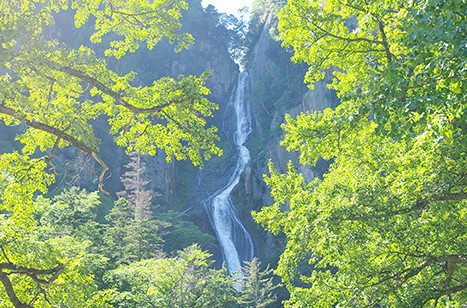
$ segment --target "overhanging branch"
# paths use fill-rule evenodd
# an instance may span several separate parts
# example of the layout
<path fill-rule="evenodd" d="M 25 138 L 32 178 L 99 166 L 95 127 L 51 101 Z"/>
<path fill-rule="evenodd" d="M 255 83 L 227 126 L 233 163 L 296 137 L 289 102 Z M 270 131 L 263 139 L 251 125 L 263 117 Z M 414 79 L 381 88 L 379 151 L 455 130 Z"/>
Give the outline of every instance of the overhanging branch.
<path fill-rule="evenodd" d="M 40 290 L 44 290 L 41 285 L 47 285 L 53 283 L 63 271 L 64 267 L 62 264 L 50 269 L 39 269 L 21 266 L 19 266 L 10 262 L 2 262 L 0 265 L 0 281 L 3 285 L 6 292 L 10 300 L 15 308 L 34 308 L 31 305 L 21 302 L 17 296 L 9 277 L 8 276 L 12 274 L 17 274 L 30 276 L 37 285 Z M 51 277 L 47 279 L 41 278 L 38 276 L 48 276 L 51 275 Z M 3 271 L 6 270 L 7 272 Z"/>
<path fill-rule="evenodd" d="M 86 145 L 73 136 L 66 133 L 65 132 L 47 124 L 28 119 L 24 115 L 20 114 L 15 110 L 0 103 L 0 113 L 2 113 L 10 116 L 21 121 L 30 127 L 49 133 L 58 137 L 59 138 L 68 142 L 72 145 L 84 152 L 91 154 L 96 161 L 102 166 L 102 170 L 99 179 L 98 189 L 101 192 L 108 195 L 109 193 L 103 189 L 103 180 L 106 172 L 109 168 L 98 156 L 96 150 Z"/>
<path fill-rule="evenodd" d="M 409 207 L 393 210 L 395 211 L 390 211 L 379 214 L 374 214 L 366 216 L 351 214 L 345 217 L 337 217 L 332 220 L 341 220 L 358 221 L 366 219 L 380 219 L 384 217 L 399 215 L 404 215 L 413 212 L 424 210 L 431 202 L 444 201 L 459 201 L 467 199 L 467 193 L 462 192 L 460 193 L 449 193 L 438 196 L 434 196 L 430 198 L 426 198 L 420 199 L 413 205 Z"/>
<path fill-rule="evenodd" d="M 183 101 L 173 101 L 163 104 L 149 108 L 138 108 L 127 102 L 123 96 L 117 92 L 111 89 L 98 80 L 76 69 L 69 67 L 65 67 L 59 66 L 52 62 L 48 61 L 47 64 L 53 69 L 67 74 L 75 77 L 90 84 L 95 87 L 99 90 L 113 98 L 119 104 L 131 111 L 135 114 L 148 113 L 156 113 L 161 111 L 165 108 L 175 104 L 183 103 Z"/>
<path fill-rule="evenodd" d="M 4 272 L 0 271 L 0 281 L 3 285 L 6 292 L 11 302 L 15 308 L 34 308 L 34 307 L 24 303 L 22 303 L 16 295 L 11 282 L 9 278 Z"/>
<path fill-rule="evenodd" d="M 366 42 L 372 44 L 383 45 L 384 47 L 384 43 L 383 41 L 373 40 L 361 37 L 351 38 L 344 37 L 334 34 L 315 23 L 310 20 L 308 21 L 316 28 L 320 31 L 324 33 L 328 36 L 332 37 L 338 40 L 352 43 L 355 42 Z"/>

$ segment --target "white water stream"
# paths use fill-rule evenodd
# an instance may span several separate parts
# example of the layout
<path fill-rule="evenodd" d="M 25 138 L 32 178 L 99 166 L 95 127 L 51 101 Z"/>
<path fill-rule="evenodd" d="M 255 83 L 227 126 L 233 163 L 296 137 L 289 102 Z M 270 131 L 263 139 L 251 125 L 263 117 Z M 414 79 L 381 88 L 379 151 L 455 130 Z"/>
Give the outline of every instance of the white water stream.
<path fill-rule="evenodd" d="M 242 72 L 239 76 L 238 83 L 229 101 L 228 111 L 233 109 L 236 113 L 228 116 L 236 117 L 235 124 L 235 131 L 233 134 L 233 140 L 236 148 L 237 156 L 236 166 L 227 184 L 207 199 L 204 204 L 216 232 L 227 268 L 230 273 L 238 272 L 244 261 L 252 261 L 254 254 L 254 248 L 252 238 L 239 219 L 238 215 L 230 196 L 231 192 L 239 182 L 242 173 L 250 160 L 250 154 L 248 149 L 244 145 L 248 136 L 252 130 L 250 109 L 248 97 L 249 93 L 249 77 L 247 72 Z"/>

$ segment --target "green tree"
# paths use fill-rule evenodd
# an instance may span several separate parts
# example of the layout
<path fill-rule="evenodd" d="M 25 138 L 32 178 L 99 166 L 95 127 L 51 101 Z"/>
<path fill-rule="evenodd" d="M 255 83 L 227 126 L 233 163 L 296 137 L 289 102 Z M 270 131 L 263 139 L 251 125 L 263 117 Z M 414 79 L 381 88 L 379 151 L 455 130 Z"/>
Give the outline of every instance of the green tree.
<path fill-rule="evenodd" d="M 0 117 L 8 124 L 23 123 L 30 127 L 19 139 L 24 143 L 23 154 L 30 155 L 37 150 L 43 151 L 52 150 L 47 157 L 48 162 L 56 149 L 69 145 L 73 145 L 95 159 L 103 167 L 98 188 L 103 191 L 102 182 L 107 166 L 98 156 L 98 140 L 94 135 L 90 121 L 103 114 L 109 117 L 110 133 L 115 135 L 115 141 L 130 151 L 135 149 L 144 154 L 154 154 L 157 147 L 166 150 L 168 160 L 190 158 L 196 166 L 202 164 L 202 159 L 221 152 L 213 143 L 216 139 L 214 127 L 206 128 L 205 116 L 212 116 L 212 110 L 218 108 L 204 97 L 210 91 L 203 86 L 208 75 L 183 77 L 178 80 L 163 78 L 148 87 L 137 87 L 130 85 L 136 73 L 120 76 L 108 69 L 105 62 L 97 58 L 92 50 L 83 46 L 76 50 L 46 39 L 42 33 L 42 27 L 53 23 L 53 14 L 70 7 L 75 10 L 75 26 L 80 27 L 92 16 L 95 20 L 95 31 L 90 40 L 99 44 L 105 34 L 117 33 L 122 40 L 111 41 L 105 55 L 121 58 L 126 52 L 135 51 L 143 41 L 150 49 L 163 37 L 167 37 L 180 48 L 187 48 L 192 39 L 190 35 L 177 33 L 181 26 L 178 22 L 181 10 L 187 8 L 184 1 L 159 1 L 154 3 L 135 1 L 113 1 L 95 0 L 84 3 L 80 1 L 18 1 L 2 1 L 2 44 L 0 54 L 3 73 L 0 80 L 1 86 Z M 92 100 L 86 99 L 86 95 L 94 96 Z"/>
<path fill-rule="evenodd" d="M 294 47 L 293 61 L 306 61 L 310 67 L 305 79 L 311 85 L 331 72 L 335 77 L 330 87 L 336 90 L 343 103 L 334 110 L 303 114 L 294 119 L 288 116 L 284 128 L 287 134 L 282 144 L 290 151 L 300 151 L 300 164 L 314 165 L 319 157 L 333 162 L 322 180 L 307 181 L 290 163 L 288 174 L 279 174 L 272 165 L 266 181 L 276 202 L 254 214 L 256 220 L 273 233 L 284 232 L 288 239 L 287 247 L 281 257 L 277 272 L 287 284 L 291 297 L 285 306 L 340 307 L 459 307 L 467 302 L 467 166 L 466 107 L 467 1 L 318 1 L 290 0 L 280 14 L 279 28 L 284 46 Z M 314 269 L 311 273 L 303 270 L 303 261 L 308 261 Z M 338 271 L 330 271 L 330 264 Z"/>
<path fill-rule="evenodd" d="M 165 234 L 161 234 L 164 241 L 163 247 L 165 252 L 171 252 L 183 249 L 194 244 L 198 244 L 204 250 L 218 249 L 216 237 L 201 230 L 197 225 L 192 222 L 198 217 L 187 215 L 181 215 L 180 212 L 169 211 L 168 213 L 157 213 L 156 218 L 169 224 L 166 230 Z"/>
<path fill-rule="evenodd" d="M 225 267 L 220 270 L 211 269 L 212 261 L 207 259 L 211 256 L 200 249 L 198 245 L 193 245 L 181 251 L 174 258 L 148 259 L 122 266 L 110 273 L 108 278 L 112 281 L 116 288 L 113 297 L 115 304 L 125 307 L 165 307 L 169 308 L 176 307 L 231 307 L 235 304 L 234 281 L 227 273 Z"/>
<path fill-rule="evenodd" d="M 151 193 L 144 188 L 150 182 L 145 179 L 145 164 L 142 160 L 140 153 L 132 152 L 129 163 L 124 166 L 128 169 L 121 178 L 125 190 L 117 193 L 120 199 L 116 201 L 115 206 L 106 217 L 111 224 L 107 229 L 105 237 L 110 246 L 109 252 L 113 257 L 114 262 L 118 264 L 122 262 L 127 263 L 156 256 L 159 251 L 159 245 L 161 241 L 157 231 L 160 225 L 168 225 L 154 219 L 153 220 L 151 208 Z"/>
<path fill-rule="evenodd" d="M 273 292 L 281 285 L 274 284 L 272 274 L 273 270 L 269 268 L 269 264 L 263 271 L 261 268 L 261 262 L 255 257 L 251 262 L 245 261 L 246 265 L 241 267 L 242 277 L 240 284 L 241 291 L 237 301 L 243 307 L 249 307 L 260 308 L 271 307 L 271 305 L 277 301 L 277 295 Z"/>
<path fill-rule="evenodd" d="M 107 225 L 97 222 L 96 208 L 101 205 L 101 201 L 97 192 L 88 192 L 84 189 L 80 190 L 76 187 L 72 187 L 68 189 L 65 189 L 59 194 L 49 199 L 42 196 L 38 196 L 33 205 L 37 208 L 36 214 L 39 215 L 40 239 L 45 240 L 51 240 L 59 238 L 70 237 L 79 242 L 87 242 L 86 251 L 90 256 L 93 255 L 99 259 L 105 254 L 106 250 L 104 239 L 104 233 Z M 89 269 L 91 273 L 98 269 L 97 268 Z"/>
<path fill-rule="evenodd" d="M 97 287 L 92 278 L 91 273 L 93 266 L 99 261 L 86 253 L 90 243 L 89 241 L 80 241 L 68 236 L 65 228 L 61 228 L 63 236 L 57 237 L 49 237 L 44 235 L 50 231 L 46 226 L 39 226 L 34 215 L 39 212 L 38 203 L 33 203 L 33 195 L 39 191 L 45 192 L 47 186 L 52 181 L 52 177 L 44 172 L 46 165 L 42 159 L 28 159 L 17 153 L 5 154 L 0 157 L 0 198 L 2 209 L 0 216 L 0 280 L 2 287 L 0 294 L 0 307 L 20 307 L 24 308 L 64 306 L 71 307 L 107 307 L 105 295 L 97 291 Z"/>
<path fill-rule="evenodd" d="M 105 228 L 104 239 L 106 249 L 105 253 L 111 259 L 112 263 L 118 265 L 122 263 L 127 264 L 136 261 L 157 256 L 160 252 L 160 245 L 161 239 L 158 233 L 160 222 L 145 216 L 135 215 L 136 209 L 130 206 L 129 202 L 125 198 L 120 198 L 115 203 L 114 207 L 106 218 L 110 224 Z"/>
<path fill-rule="evenodd" d="M 96 216 L 91 209 L 100 205 L 99 197 L 97 192 L 88 193 L 86 190 L 80 190 L 76 187 L 71 187 L 70 189 L 66 189 L 61 193 L 51 199 L 47 199 L 41 196 L 38 197 L 35 203 L 38 208 L 37 214 L 41 215 L 40 222 L 43 227 L 49 228 L 48 235 L 52 237 L 69 236 L 73 235 L 78 232 L 82 232 L 95 222 Z M 89 240 L 88 236 L 84 234 L 82 239 Z M 90 236 L 93 236 L 92 231 Z"/>
<path fill-rule="evenodd" d="M 56 14 L 68 9 L 75 10 L 75 26 L 80 27 L 90 20 L 94 21 L 92 43 L 110 42 L 104 54 L 120 59 L 128 52 L 134 52 L 143 42 L 150 49 L 164 37 L 176 45 L 177 50 L 188 47 L 193 40 L 191 36 L 180 32 L 181 25 L 178 21 L 182 10 L 187 8 L 186 2 L 175 0 L 148 1 L 126 0 L 0 0 L 0 118 L 8 125 L 24 124 L 28 129 L 17 138 L 24 144 L 21 153 L 5 153 L 0 156 L 0 213 L 1 231 L 0 242 L 3 252 L 0 256 L 0 299 L 2 306 L 29 307 L 48 307 L 60 305 L 72 307 L 105 307 L 94 286 L 79 252 L 84 250 L 78 245 L 67 243 L 68 237 L 43 241 L 35 239 L 39 231 L 34 216 L 37 210 L 33 202 L 34 193 L 45 192 L 55 177 L 46 171 L 46 163 L 52 166 L 52 158 L 57 150 L 66 146 L 73 146 L 93 158 L 100 169 L 98 176 L 98 190 L 105 193 L 103 182 L 108 167 L 99 156 L 99 141 L 93 133 L 92 121 L 103 114 L 107 117 L 110 127 L 109 133 L 115 136 L 115 142 L 130 151 L 134 150 L 153 155 L 157 148 L 165 150 L 168 159 L 189 159 L 196 165 L 202 165 L 204 159 L 222 153 L 214 143 L 217 139 L 215 127 L 207 127 L 205 117 L 209 117 L 217 106 L 204 98 L 210 91 L 203 85 L 209 75 L 181 77 L 177 80 L 165 78 L 155 81 L 152 86 L 136 87 L 132 83 L 136 73 L 121 76 L 108 69 L 105 60 L 97 58 L 92 49 L 82 46 L 75 50 L 48 38 L 43 31 L 44 27 L 52 25 Z"/>

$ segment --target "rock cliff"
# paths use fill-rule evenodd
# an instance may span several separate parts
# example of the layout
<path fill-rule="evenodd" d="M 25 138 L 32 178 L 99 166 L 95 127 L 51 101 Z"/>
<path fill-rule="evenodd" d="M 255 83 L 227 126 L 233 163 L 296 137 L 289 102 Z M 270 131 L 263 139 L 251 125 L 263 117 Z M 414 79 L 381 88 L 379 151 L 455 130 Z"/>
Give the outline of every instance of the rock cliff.
<path fill-rule="evenodd" d="M 71 10 L 57 16 L 55 25 L 45 29 L 48 36 L 57 40 L 68 46 L 76 48 L 82 45 L 86 45 L 95 50 L 97 54 L 104 58 L 111 68 L 122 75 L 134 70 L 138 75 L 134 82 L 136 86 L 150 85 L 153 81 L 162 77 L 169 77 L 176 78 L 180 75 L 199 75 L 206 71 L 211 71 L 211 76 L 205 85 L 212 91 L 208 98 L 220 106 L 220 110 L 216 112 L 213 119 L 208 119 L 210 125 L 220 126 L 222 122 L 222 105 L 226 103 L 239 73 L 239 68 L 231 59 L 228 51 L 230 39 L 230 34 L 217 11 L 203 9 L 200 0 L 188 0 L 189 9 L 183 13 L 181 21 L 183 26 L 182 30 L 192 35 L 195 41 L 189 48 L 175 53 L 174 48 L 167 40 L 162 40 L 151 50 L 142 47 L 136 53 L 128 54 L 119 60 L 103 57 L 104 46 L 91 44 L 89 40 L 91 33 L 89 27 L 75 28 Z M 146 178 L 151 181 L 145 188 L 153 193 L 153 201 L 164 208 L 180 209 L 184 206 L 197 171 L 189 162 L 174 162 L 167 164 L 164 151 L 160 151 L 154 156 L 143 156 L 142 160 L 146 163 Z M 111 192 L 115 199 L 115 193 L 123 189 L 120 178 L 125 171 L 125 166 L 128 161 L 128 157 L 121 148 L 116 145 L 108 134 L 108 126 L 104 118 L 97 120 L 95 124 L 96 133 L 101 139 L 101 156 L 110 168 L 105 184 L 105 189 Z M 79 172 L 85 162 L 77 161 L 74 168 L 64 166 L 71 159 L 80 155 L 79 150 L 69 149 L 56 155 L 57 163 L 63 167 L 68 168 L 67 173 L 60 174 L 58 183 L 78 185 L 89 190 L 96 190 L 96 174 L 92 172 Z M 11 142 L 2 139 L 6 147 Z"/>
<path fill-rule="evenodd" d="M 337 106 L 338 100 L 334 92 L 325 87 L 331 80 L 333 74 L 328 74 L 326 79 L 316 83 L 313 90 L 307 88 L 303 83 L 306 66 L 302 64 L 295 64 L 290 61 L 291 54 L 283 48 L 274 36 L 277 19 L 271 12 L 264 20 L 250 49 L 248 60 L 248 68 L 251 78 L 251 95 L 253 116 L 255 124 L 255 130 L 248 144 L 252 154 L 252 160 L 245 173 L 244 180 L 244 186 L 237 190 L 237 199 L 246 198 L 246 207 L 240 210 L 246 223 L 253 232 L 257 239 L 259 254 L 263 260 L 274 260 L 281 244 L 279 239 L 273 237 L 259 228 L 252 219 L 249 213 L 273 202 L 269 192 L 263 180 L 263 175 L 268 173 L 267 166 L 269 159 L 273 162 L 275 168 L 282 172 L 287 171 L 287 165 L 290 160 L 297 166 L 298 155 L 288 152 L 279 144 L 284 135 L 280 125 L 284 122 L 285 113 L 294 117 L 303 112 L 312 112 Z M 300 167 L 300 170 L 308 180 L 323 174 L 327 167 L 327 162 L 320 161 L 316 167 Z"/>

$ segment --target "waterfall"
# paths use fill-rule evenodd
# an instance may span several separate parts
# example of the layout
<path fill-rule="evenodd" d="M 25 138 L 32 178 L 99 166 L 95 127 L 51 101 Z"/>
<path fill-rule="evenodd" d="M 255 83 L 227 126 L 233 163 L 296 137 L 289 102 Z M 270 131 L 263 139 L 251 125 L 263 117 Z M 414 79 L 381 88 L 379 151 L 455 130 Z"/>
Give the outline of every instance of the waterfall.
<path fill-rule="evenodd" d="M 240 177 L 244 170 L 250 159 L 250 154 L 248 149 L 244 145 L 248 136 L 252 130 L 250 108 L 248 97 L 249 93 L 249 76 L 247 72 L 240 73 L 237 85 L 228 103 L 229 110 L 233 109 L 235 114 L 230 116 L 235 117 L 235 130 L 233 133 L 233 140 L 236 150 L 236 165 L 227 184 L 204 201 L 204 205 L 217 236 L 228 271 L 231 273 L 238 271 L 243 261 L 251 261 L 253 258 L 254 251 L 252 238 L 239 219 L 236 209 L 231 199 L 230 195 L 232 191 L 239 182 Z"/>

